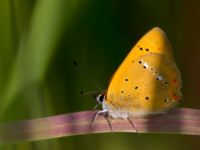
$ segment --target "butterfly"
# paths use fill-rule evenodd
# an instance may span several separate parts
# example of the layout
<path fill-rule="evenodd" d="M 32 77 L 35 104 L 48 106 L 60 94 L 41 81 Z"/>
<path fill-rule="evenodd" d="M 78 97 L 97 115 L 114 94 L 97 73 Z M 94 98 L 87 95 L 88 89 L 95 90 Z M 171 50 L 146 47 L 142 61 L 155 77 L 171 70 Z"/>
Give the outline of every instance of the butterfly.
<path fill-rule="evenodd" d="M 167 37 L 163 30 L 158 27 L 154 27 L 149 31 L 139 40 L 126 57 L 113 75 L 108 86 L 107 90 L 99 94 L 96 98 L 97 102 L 102 105 L 102 110 L 98 111 L 95 117 L 95 121 L 99 114 L 105 114 L 112 118 L 128 119 L 132 118 L 136 116 L 144 116 L 154 114 L 164 113 L 175 106 L 179 101 L 180 103 L 182 97 L 181 88 L 181 78 L 179 70 L 174 60 L 172 49 Z"/>

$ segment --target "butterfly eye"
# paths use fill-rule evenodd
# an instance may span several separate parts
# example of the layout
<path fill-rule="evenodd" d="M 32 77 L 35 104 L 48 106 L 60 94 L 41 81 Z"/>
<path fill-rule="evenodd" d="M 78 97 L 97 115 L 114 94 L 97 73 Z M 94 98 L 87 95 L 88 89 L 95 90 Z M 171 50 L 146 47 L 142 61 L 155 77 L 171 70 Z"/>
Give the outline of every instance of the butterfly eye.
<path fill-rule="evenodd" d="M 103 93 L 99 94 L 96 98 L 96 99 L 98 103 L 102 104 L 105 99 L 105 94 L 104 93 L 102 94 Z"/>

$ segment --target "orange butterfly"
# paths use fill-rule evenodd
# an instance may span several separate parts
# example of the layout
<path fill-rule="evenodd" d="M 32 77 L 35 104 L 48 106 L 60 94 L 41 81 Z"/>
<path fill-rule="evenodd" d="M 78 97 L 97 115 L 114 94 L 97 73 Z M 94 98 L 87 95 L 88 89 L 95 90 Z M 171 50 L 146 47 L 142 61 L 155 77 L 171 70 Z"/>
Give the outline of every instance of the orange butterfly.
<path fill-rule="evenodd" d="M 114 74 L 110 82 L 106 91 L 98 95 L 96 99 L 102 106 L 102 110 L 97 113 L 94 120 L 94 122 L 99 114 L 107 114 L 109 117 L 114 118 L 129 119 L 135 116 L 141 116 L 153 114 L 161 113 L 165 112 L 176 105 L 181 99 L 182 95 L 180 90 L 181 88 L 181 79 L 179 71 L 175 63 L 172 52 L 172 49 L 165 33 L 158 27 L 154 27 L 142 37 L 132 49 L 119 67 Z"/>

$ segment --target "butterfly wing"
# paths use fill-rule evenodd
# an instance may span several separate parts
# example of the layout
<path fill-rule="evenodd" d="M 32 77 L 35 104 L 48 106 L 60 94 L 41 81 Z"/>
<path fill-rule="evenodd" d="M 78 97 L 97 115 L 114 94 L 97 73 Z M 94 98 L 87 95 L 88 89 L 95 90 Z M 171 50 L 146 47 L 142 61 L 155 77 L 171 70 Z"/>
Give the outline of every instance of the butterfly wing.
<path fill-rule="evenodd" d="M 129 65 L 129 69 L 126 70 L 120 75 L 117 76 L 120 77 L 116 80 L 112 80 L 109 86 L 107 93 L 106 103 L 110 109 L 118 109 L 130 112 L 131 113 L 143 112 L 144 113 L 152 113 L 161 112 L 167 110 L 175 105 L 181 98 L 180 87 L 181 89 L 181 81 L 180 74 L 176 66 L 176 64 L 163 54 L 159 54 L 151 53 L 153 54 L 148 54 L 136 59 L 136 61 Z"/>
<path fill-rule="evenodd" d="M 144 35 L 133 48 L 124 60 L 120 66 L 114 74 L 110 82 L 106 95 L 106 99 L 105 103 L 106 107 L 110 110 L 122 110 L 130 112 L 137 112 L 152 113 L 166 110 L 174 106 L 180 98 L 181 96 L 180 90 L 181 86 L 181 80 L 179 72 L 174 61 L 171 47 L 166 35 L 159 27 L 155 27 Z"/>
<path fill-rule="evenodd" d="M 124 60 L 125 63 L 128 59 L 129 60 L 133 61 L 140 57 L 149 53 L 165 54 L 166 55 L 172 59 L 173 59 L 172 49 L 169 41 L 166 35 L 163 30 L 158 27 L 154 27 L 154 28 L 147 32 L 137 43 L 131 50 L 130 52 Z M 120 69 L 121 71 L 121 68 Z"/>

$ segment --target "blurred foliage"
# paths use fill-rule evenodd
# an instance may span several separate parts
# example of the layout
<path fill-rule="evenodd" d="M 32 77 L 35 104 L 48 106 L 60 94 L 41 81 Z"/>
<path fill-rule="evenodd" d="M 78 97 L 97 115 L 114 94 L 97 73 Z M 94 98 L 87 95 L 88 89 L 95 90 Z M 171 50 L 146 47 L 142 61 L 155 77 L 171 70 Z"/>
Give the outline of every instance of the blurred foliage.
<path fill-rule="evenodd" d="M 75 0 L 0 0 L 0 119 L 1 123 L 47 116 L 59 114 L 92 109 L 95 103 L 90 96 L 86 96 L 80 95 L 80 91 L 100 90 L 106 88 L 107 84 L 111 75 L 134 44 L 146 31 L 155 26 L 161 27 L 167 34 L 172 44 L 176 61 L 181 71 L 184 85 L 183 91 L 184 95 L 183 107 L 200 108 L 200 97 L 199 93 L 200 75 L 200 43 L 199 39 L 200 31 L 200 1 L 196 0 L 191 1 L 187 0 L 180 1 L 166 0 L 151 0 L 147 1 L 143 0 L 113 0 L 109 1 Z M 116 134 L 86 135 L 20 144 L 0 146 L 3 150 L 18 149 L 22 150 L 35 149 L 57 149 L 108 149 L 112 150 L 123 149 L 157 149 L 161 150 L 170 149 L 189 149 L 195 146 L 196 149 L 200 148 L 199 143 L 199 137 L 172 135 L 139 135 L 135 134 L 115 133 Z M 73 65 L 73 61 L 77 62 L 77 66 Z"/>

